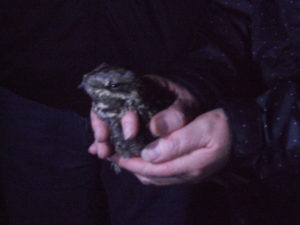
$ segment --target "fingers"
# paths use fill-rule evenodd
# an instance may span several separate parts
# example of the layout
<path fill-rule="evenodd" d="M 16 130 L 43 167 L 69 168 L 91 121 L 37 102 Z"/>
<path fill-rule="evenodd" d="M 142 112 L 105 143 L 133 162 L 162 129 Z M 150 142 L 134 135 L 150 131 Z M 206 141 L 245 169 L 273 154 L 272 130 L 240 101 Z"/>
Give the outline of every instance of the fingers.
<path fill-rule="evenodd" d="M 188 154 L 193 150 L 201 148 L 208 145 L 209 143 L 217 145 L 221 145 L 228 146 L 229 144 L 224 140 L 229 140 L 229 130 L 227 121 L 226 117 L 224 113 L 221 109 L 216 109 L 201 115 L 183 127 L 175 131 L 170 134 L 159 139 L 155 142 L 146 147 L 142 152 L 142 158 L 146 161 L 153 163 L 159 163 L 167 161 Z M 165 119 L 168 121 L 168 118 Z"/>
<path fill-rule="evenodd" d="M 198 121 L 196 120 L 186 126 L 174 132 L 168 136 L 159 139 L 149 145 L 142 151 L 141 155 L 143 159 L 148 162 L 155 163 L 160 163 L 174 159 L 190 153 L 192 150 L 198 149 L 207 145 L 208 139 L 202 135 L 198 125 Z"/>
<path fill-rule="evenodd" d="M 94 132 L 94 136 L 95 140 L 93 144 L 90 146 L 88 150 L 90 154 L 96 155 L 100 158 L 102 159 L 106 158 L 112 154 L 111 150 L 107 141 L 109 134 L 109 130 L 106 124 L 100 119 L 97 116 L 92 110 L 90 114 L 91 121 L 91 125 Z"/>
<path fill-rule="evenodd" d="M 191 118 L 191 113 L 187 110 L 186 110 L 184 105 L 182 101 L 178 99 L 175 103 L 165 110 L 162 111 L 157 114 L 151 119 L 150 124 L 150 129 L 153 135 L 158 136 L 164 136 L 179 129 L 189 122 Z"/>
<path fill-rule="evenodd" d="M 186 181 L 193 177 L 201 177 L 202 171 L 200 166 L 202 161 L 201 157 L 205 159 L 206 157 L 206 149 L 200 149 L 202 150 L 195 151 L 190 154 L 164 163 L 158 164 L 153 164 L 145 161 L 140 158 L 125 158 L 118 156 L 114 155 L 112 158 L 113 161 L 123 168 L 130 171 L 135 174 L 152 180 L 160 180 L 171 177 L 180 179 L 180 181 Z M 147 182 L 144 178 L 144 182 L 147 183 Z M 171 181 L 174 182 L 174 179 Z"/>
<path fill-rule="evenodd" d="M 167 135 L 181 128 L 192 120 L 197 114 L 198 109 L 189 101 L 188 101 L 178 98 L 170 107 L 158 113 L 151 119 L 150 124 L 150 129 L 153 135 L 156 136 L 162 137 Z"/>
<path fill-rule="evenodd" d="M 93 129 L 94 133 L 94 137 L 95 139 L 94 143 L 90 146 L 88 150 L 90 154 L 96 155 L 100 158 L 103 159 L 108 157 L 113 153 L 108 143 L 109 130 L 106 124 L 100 119 L 98 117 L 95 113 L 91 111 L 90 115 L 91 119 L 91 125 Z M 121 120 L 121 124 L 123 131 L 124 137 L 125 139 L 129 139 L 133 138 L 137 135 L 139 127 L 139 118 L 137 112 L 135 112 L 131 111 L 126 113 L 125 114 Z"/>
<path fill-rule="evenodd" d="M 161 138 L 147 146 L 142 153 L 143 158 L 125 158 L 115 155 L 111 158 L 117 165 L 133 173 L 143 184 L 167 185 L 191 182 L 198 182 L 215 173 L 225 166 L 228 161 L 230 154 L 230 136 L 227 119 L 224 113 L 221 109 L 216 109 L 197 117 L 197 118 L 182 128 L 165 137 Z"/>
<path fill-rule="evenodd" d="M 126 141 L 127 140 L 133 138 L 137 135 L 139 128 L 139 117 L 137 112 L 133 111 L 128 111 L 130 112 L 126 112 L 124 116 L 122 117 L 121 121 L 121 125 L 123 130 L 123 134 Z"/>
<path fill-rule="evenodd" d="M 153 135 L 158 136 L 164 136 L 182 127 L 194 118 L 199 110 L 199 104 L 197 100 L 191 94 L 188 90 L 181 86 L 167 79 L 158 76 L 152 75 L 146 75 L 148 77 L 175 94 L 176 98 L 173 104 L 167 109 L 160 112 L 153 117 L 150 122 L 150 129 Z"/>
<path fill-rule="evenodd" d="M 138 132 L 139 126 L 139 118 L 138 113 L 134 111 L 130 111 L 125 113 L 121 120 L 121 125 L 123 130 L 124 138 L 126 139 L 130 139 L 136 136 Z M 94 131 L 95 140 L 99 141 L 97 142 L 102 142 L 107 140 L 109 133 L 108 127 L 107 126 L 103 121 L 99 119 L 95 113 L 91 111 L 90 118 L 91 116 L 91 125 Z"/>
<path fill-rule="evenodd" d="M 91 121 L 91 125 L 94 132 L 94 137 L 97 142 L 101 142 L 106 141 L 107 137 L 108 139 L 109 131 L 107 125 L 101 120 L 98 117 L 92 110 L 90 114 Z"/>
<path fill-rule="evenodd" d="M 99 158 L 104 159 L 110 156 L 112 153 L 110 149 L 110 145 L 109 147 L 108 143 L 104 142 L 94 142 L 89 148 L 88 150 L 90 154 L 97 155 Z"/>
<path fill-rule="evenodd" d="M 175 175 L 179 172 L 179 168 L 174 167 L 173 163 L 170 166 L 170 162 L 166 163 L 167 164 L 156 165 L 146 162 L 140 158 L 125 158 L 115 155 L 114 156 L 110 158 L 117 164 L 121 167 L 130 171 L 135 174 L 137 174 L 148 177 L 157 177 L 157 176 L 161 177 L 165 177 Z"/>
<path fill-rule="evenodd" d="M 185 177 L 183 176 L 165 177 L 163 177 L 151 178 L 140 175 L 135 174 L 135 175 L 140 181 L 142 183 L 145 185 L 149 185 L 164 186 L 178 184 L 183 183 L 187 181 Z"/>

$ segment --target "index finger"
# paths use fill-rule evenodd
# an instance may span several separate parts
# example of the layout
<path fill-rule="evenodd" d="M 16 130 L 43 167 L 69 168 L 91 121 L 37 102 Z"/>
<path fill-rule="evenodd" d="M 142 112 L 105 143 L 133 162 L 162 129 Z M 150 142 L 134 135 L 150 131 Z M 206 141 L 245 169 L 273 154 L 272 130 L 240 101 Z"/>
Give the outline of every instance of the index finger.
<path fill-rule="evenodd" d="M 180 175 L 188 172 L 189 168 L 188 167 L 187 168 L 185 163 L 178 162 L 182 159 L 179 159 L 159 164 L 154 164 L 147 162 L 146 162 L 140 158 L 126 158 L 115 155 L 111 159 L 116 162 L 119 166 L 135 174 L 137 174 L 148 177 L 167 177 Z"/>
<path fill-rule="evenodd" d="M 189 109 L 181 99 L 177 99 L 171 106 L 164 110 L 154 115 L 150 122 L 150 129 L 152 133 L 156 136 L 164 136 L 173 132 L 181 128 L 185 125 L 190 121 L 192 117 L 192 113 L 187 109 Z"/>
<path fill-rule="evenodd" d="M 121 124 L 125 140 L 131 139 L 135 137 L 138 133 L 139 129 L 139 117 L 137 112 L 135 111 L 129 111 L 125 113 L 121 120 Z"/>
<path fill-rule="evenodd" d="M 91 111 L 90 114 L 91 126 L 94 132 L 94 137 L 97 142 L 103 142 L 107 140 L 109 134 L 109 130 L 105 122 L 98 118 L 98 116 L 94 113 L 96 112 Z"/>

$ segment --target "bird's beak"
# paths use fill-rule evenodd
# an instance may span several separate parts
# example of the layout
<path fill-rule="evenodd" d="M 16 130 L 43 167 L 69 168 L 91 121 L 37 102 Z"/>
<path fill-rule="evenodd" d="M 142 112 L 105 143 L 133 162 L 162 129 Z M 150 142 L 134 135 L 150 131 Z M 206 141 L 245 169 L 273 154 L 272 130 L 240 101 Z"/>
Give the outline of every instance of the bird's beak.
<path fill-rule="evenodd" d="M 86 84 L 83 80 L 78 86 L 77 88 L 82 89 L 85 87 Z"/>

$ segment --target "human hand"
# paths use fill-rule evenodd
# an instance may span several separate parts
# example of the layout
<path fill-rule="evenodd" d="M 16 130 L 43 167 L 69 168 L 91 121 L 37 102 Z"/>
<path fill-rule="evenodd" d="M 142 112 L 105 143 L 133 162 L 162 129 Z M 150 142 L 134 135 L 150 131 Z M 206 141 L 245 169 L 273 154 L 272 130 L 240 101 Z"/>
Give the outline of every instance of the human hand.
<path fill-rule="evenodd" d="M 187 125 L 173 132 L 166 136 L 164 136 L 152 143 L 143 150 L 142 154 L 142 158 L 132 158 L 128 159 L 122 158 L 116 155 L 111 158 L 121 167 L 128 170 L 135 174 L 138 179 L 144 184 L 165 185 L 169 185 L 190 182 L 199 182 L 205 178 L 219 171 L 225 165 L 228 160 L 230 151 L 230 135 L 229 128 L 226 116 L 222 109 L 216 109 L 199 116 Z M 168 124 L 168 128 L 172 129 L 172 122 Z"/>
<path fill-rule="evenodd" d="M 150 123 L 150 129 L 154 136 L 163 136 L 168 134 L 184 126 L 188 122 L 192 120 L 197 114 L 199 108 L 198 103 L 194 97 L 184 88 L 178 85 L 167 79 L 158 76 L 152 75 L 147 76 L 158 83 L 163 87 L 174 93 L 175 96 L 177 96 L 174 102 L 171 106 L 155 115 L 152 119 Z M 108 128 L 104 122 L 100 120 L 94 112 L 91 112 L 90 119 L 91 117 L 91 124 L 94 131 L 95 140 L 93 144 L 90 146 L 89 151 L 92 154 L 98 155 L 98 157 L 103 159 L 109 157 L 112 153 L 109 146 L 108 141 L 109 132 Z M 124 138 L 129 139 L 133 138 L 137 135 L 139 128 L 139 115 L 135 112 L 128 112 L 121 118 L 121 123 L 123 130 Z M 170 123 L 173 126 L 169 126 Z"/>

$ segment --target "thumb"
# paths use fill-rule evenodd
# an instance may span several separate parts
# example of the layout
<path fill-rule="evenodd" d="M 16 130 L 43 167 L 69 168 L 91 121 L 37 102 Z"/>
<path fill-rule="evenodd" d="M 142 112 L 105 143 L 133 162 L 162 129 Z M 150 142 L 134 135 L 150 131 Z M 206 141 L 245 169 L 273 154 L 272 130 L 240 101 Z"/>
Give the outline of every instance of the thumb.
<path fill-rule="evenodd" d="M 151 119 L 150 124 L 150 129 L 153 135 L 158 136 L 164 136 L 173 132 L 179 129 L 188 123 L 192 118 L 192 114 L 189 109 L 184 103 L 182 99 L 177 99 L 170 107 L 158 113 Z"/>
<path fill-rule="evenodd" d="M 153 163 L 160 163 L 172 160 L 187 154 L 191 152 L 201 148 L 205 148 L 208 144 L 209 138 L 205 133 L 205 129 L 200 125 L 201 121 L 196 119 L 184 127 L 174 132 L 167 136 L 161 138 L 155 141 L 150 144 L 142 151 L 141 155 L 144 160 Z"/>

